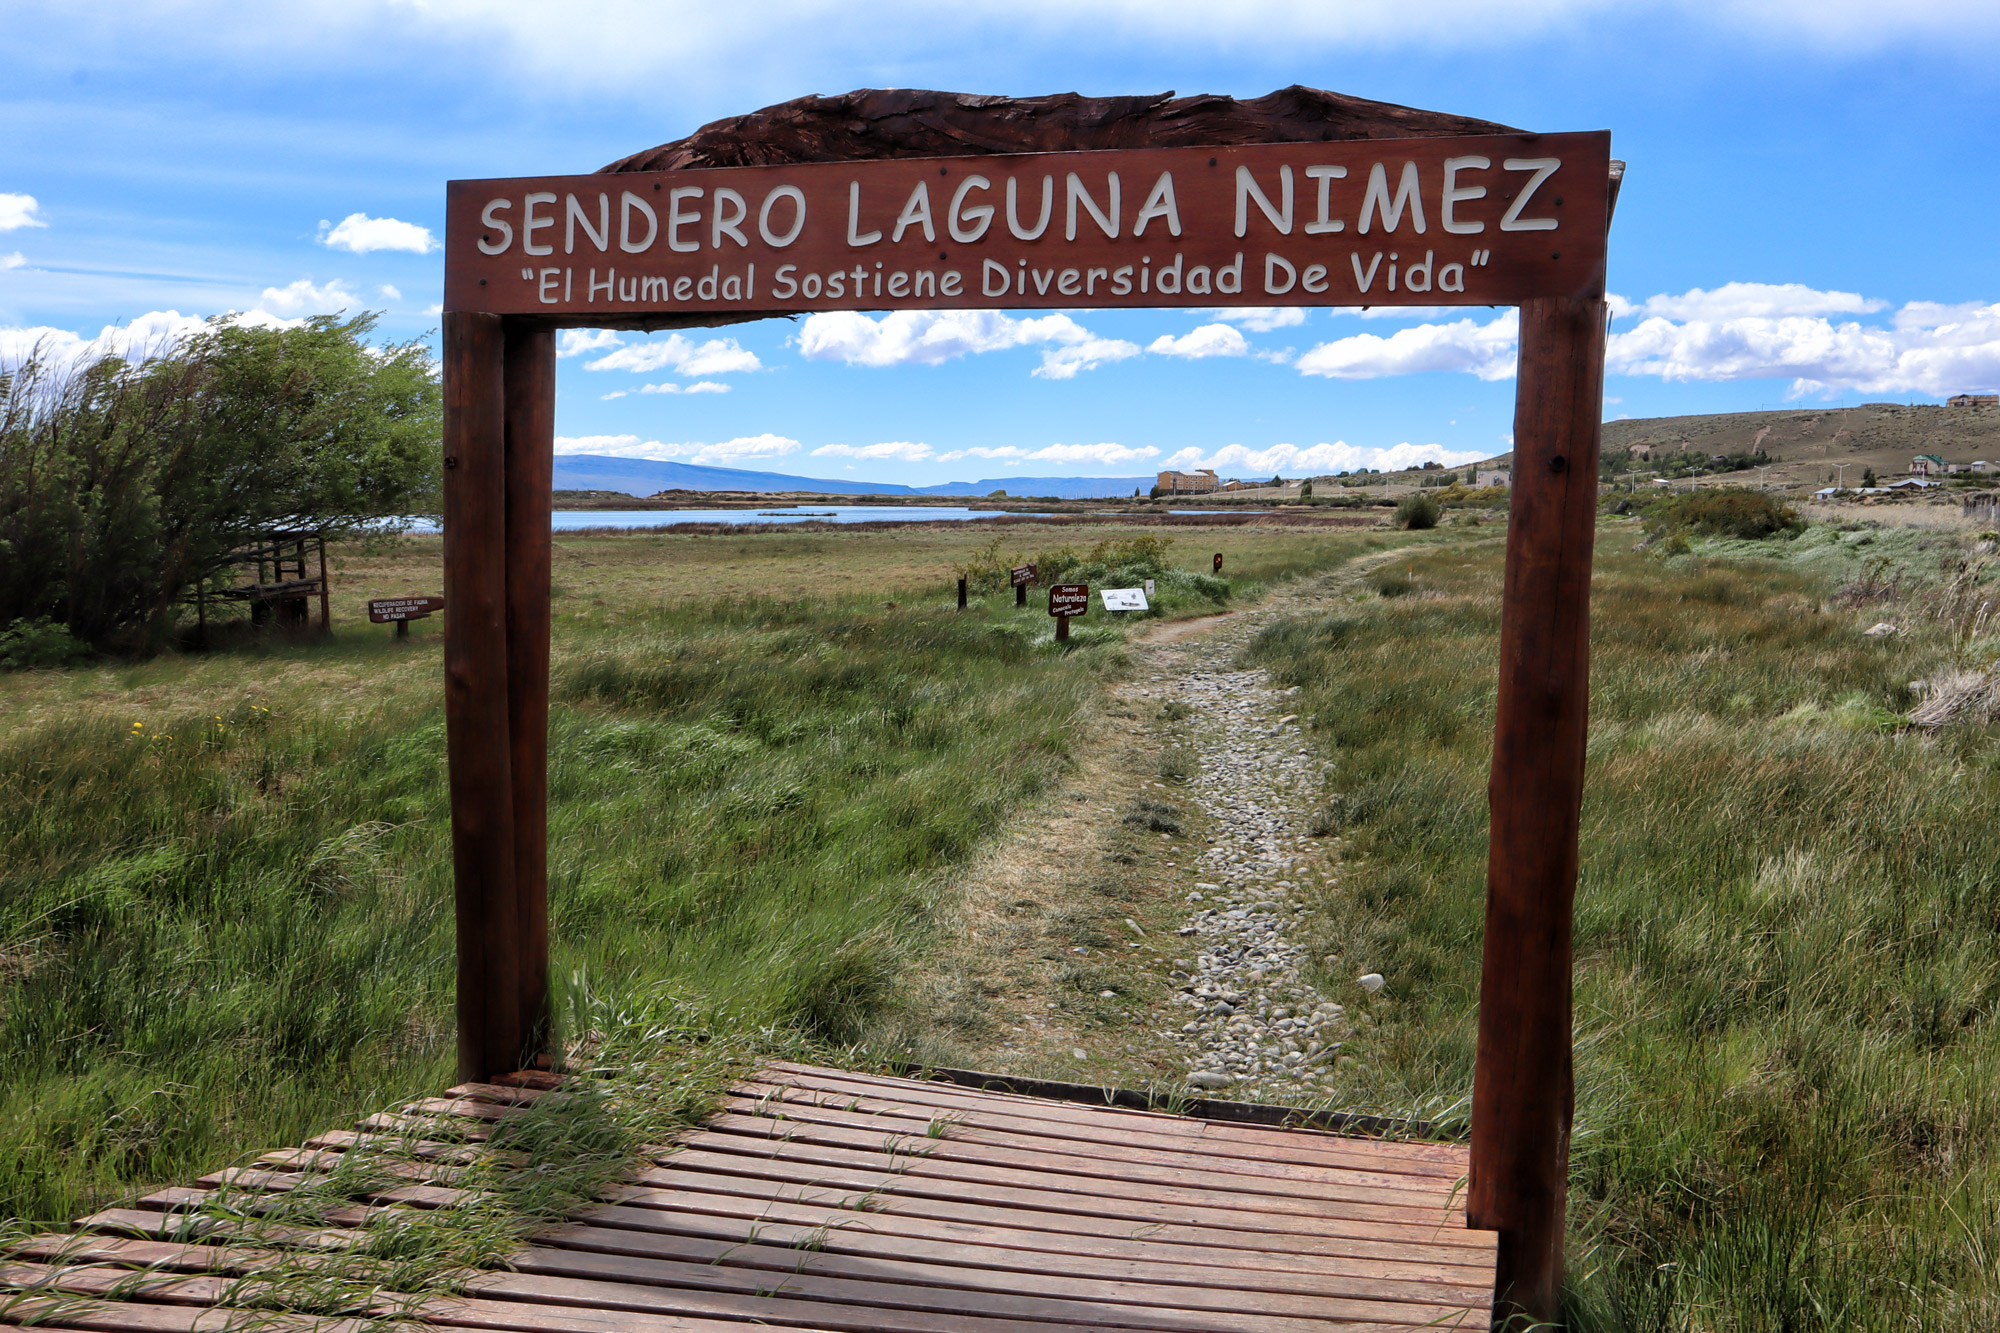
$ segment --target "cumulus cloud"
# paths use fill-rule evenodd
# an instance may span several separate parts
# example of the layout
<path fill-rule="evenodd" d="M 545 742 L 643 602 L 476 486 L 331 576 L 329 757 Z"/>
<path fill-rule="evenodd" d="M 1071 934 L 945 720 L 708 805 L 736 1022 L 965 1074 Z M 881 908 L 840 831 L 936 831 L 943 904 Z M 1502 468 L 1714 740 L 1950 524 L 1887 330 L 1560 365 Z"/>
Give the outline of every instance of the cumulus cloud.
<path fill-rule="evenodd" d="M 1241 332 L 1227 324 L 1215 323 L 1200 326 L 1177 338 L 1165 334 L 1157 338 L 1145 349 L 1150 353 L 1193 359 L 1216 357 L 1239 357 L 1248 355 L 1251 348 Z"/>
<path fill-rule="evenodd" d="M 664 369 L 690 376 L 751 372 L 762 368 L 759 358 L 732 338 L 713 338 L 697 343 L 679 332 L 663 338 L 625 345 L 585 364 L 589 371 L 625 370 L 637 373 L 652 373 Z"/>
<path fill-rule="evenodd" d="M 1887 308 L 1888 302 L 1866 298 L 1856 293 L 1817 290 L 1800 284 L 1774 284 L 1731 282 L 1709 291 L 1697 287 L 1678 295 L 1660 294 L 1637 304 L 1615 294 L 1607 298 L 1615 318 L 1656 316 L 1675 321 L 1721 321 L 1734 319 L 1872 313 Z"/>
<path fill-rule="evenodd" d="M 263 308 L 282 316 L 309 315 L 336 313 L 358 304 L 359 298 L 337 279 L 319 287 L 303 277 L 282 288 L 272 287 L 264 289 L 260 297 Z"/>
<path fill-rule="evenodd" d="M 1302 325 L 1306 318 L 1306 310 L 1300 307 L 1240 307 L 1215 309 L 1203 312 L 1228 323 L 1238 324 L 1255 332 L 1270 332 L 1277 329 Z"/>
<path fill-rule="evenodd" d="M 609 329 L 565 329 L 558 334 L 557 358 L 566 358 L 601 350 L 616 348 L 624 345 L 617 332 Z"/>
<path fill-rule="evenodd" d="M 635 434 L 556 437 L 554 452 L 561 455 L 584 454 L 664 461 L 684 461 L 707 466 L 723 466 L 750 460 L 776 458 L 798 451 L 801 446 L 798 440 L 769 433 L 712 443 L 672 443 L 643 439 Z"/>
<path fill-rule="evenodd" d="M 1362 333 L 1316 345 L 1298 357 L 1295 364 L 1302 373 L 1338 379 L 1358 380 L 1421 372 L 1452 371 L 1470 373 L 1490 382 L 1515 375 L 1519 313 L 1511 309 L 1483 324 L 1469 317 L 1442 324 L 1421 324 L 1398 330 L 1387 337 Z"/>
<path fill-rule="evenodd" d="M 818 447 L 811 452 L 815 456 L 845 457 L 860 460 L 891 459 L 904 462 L 921 462 L 933 458 L 933 450 L 925 443 L 899 441 L 860 446 L 834 444 Z"/>
<path fill-rule="evenodd" d="M 973 457 L 988 460 L 1011 460 L 1023 458 L 1027 451 L 1022 448 L 1014 446 L 974 447 L 942 453 L 938 457 L 938 461 L 953 461 L 968 457 Z"/>
<path fill-rule="evenodd" d="M 358 254 L 387 250 L 426 254 L 440 247 L 429 228 L 387 217 L 373 219 L 360 211 L 349 215 L 336 225 L 323 219 L 319 223 L 320 244 Z"/>
<path fill-rule="evenodd" d="M 1042 364 L 1032 373 L 1041 378 L 1071 379 L 1080 371 L 1140 354 L 1136 343 L 1098 337 L 1064 313 L 1018 319 L 994 310 L 944 310 L 936 311 L 896 311 L 875 319 L 856 312 L 818 312 L 806 318 L 796 338 L 801 354 L 811 360 L 835 361 L 877 368 L 904 365 L 936 365 L 961 356 L 1032 346 L 1043 347 Z"/>
<path fill-rule="evenodd" d="M 203 318 L 174 311 L 154 311 L 138 317 L 123 325 L 105 325 L 95 338 L 87 338 L 74 331 L 50 326 L 0 327 L 0 364 L 17 364 L 30 355 L 40 355 L 51 360 L 64 361 L 91 354 L 107 354 L 133 359 L 161 354 L 186 336 L 200 331 L 208 325 Z M 264 320 L 251 318 L 242 322 L 258 323 Z"/>
<path fill-rule="evenodd" d="M 665 382 L 642 385 L 638 391 L 643 394 L 718 394 L 731 392 L 731 386 L 723 382 L 703 380 L 689 385 L 684 385 L 674 382 Z"/>
<path fill-rule="evenodd" d="M 1021 461 L 1037 461 L 1064 464 L 1080 464 L 1115 465 L 1157 457 L 1160 452 L 1157 448 L 1147 446 L 1133 447 L 1107 442 L 1094 444 L 1055 444 L 1024 454 Z"/>
<path fill-rule="evenodd" d="M 36 227 L 47 227 L 46 221 L 37 216 L 40 206 L 33 196 L 23 193 L 0 193 L 0 232 Z"/>
<path fill-rule="evenodd" d="M 377 289 L 379 294 L 384 300 L 399 301 L 403 298 L 399 289 L 392 285 L 384 284 Z"/>
<path fill-rule="evenodd" d="M 1736 314 L 1678 319 L 1664 313 L 1646 315 L 1630 330 L 1613 331 L 1607 350 L 1607 367 L 1615 373 L 1707 382 L 1753 379 L 1788 379 L 1793 396 L 1843 392 L 1943 396 L 1969 388 L 2000 386 L 2000 303 L 1952 305 L 1911 301 L 1893 313 L 1886 324 L 1830 319 L 1827 314 L 1803 313 L 1814 308 L 1813 297 L 1840 298 L 1846 304 L 1818 306 L 1833 313 L 1871 306 L 1847 293 L 1813 293 L 1803 289 L 1766 308 L 1790 313 Z M 1707 310 L 1695 301 L 1682 309 Z"/>
<path fill-rule="evenodd" d="M 24 267 L 27 262 L 25 257 L 20 251 L 16 251 L 0 256 L 0 270 Z"/>
<path fill-rule="evenodd" d="M 1489 454 L 1448 449 L 1436 443 L 1424 444 L 1403 443 L 1387 448 L 1360 447 L 1341 442 L 1321 443 L 1303 447 L 1286 442 L 1258 450 L 1234 443 L 1208 454 L 1190 446 L 1165 459 L 1165 466 L 1178 469 L 1211 468 L 1221 474 L 1255 478 L 1273 475 L 1323 475 L 1368 467 L 1391 471 L 1433 462 L 1449 467 L 1473 462 Z"/>

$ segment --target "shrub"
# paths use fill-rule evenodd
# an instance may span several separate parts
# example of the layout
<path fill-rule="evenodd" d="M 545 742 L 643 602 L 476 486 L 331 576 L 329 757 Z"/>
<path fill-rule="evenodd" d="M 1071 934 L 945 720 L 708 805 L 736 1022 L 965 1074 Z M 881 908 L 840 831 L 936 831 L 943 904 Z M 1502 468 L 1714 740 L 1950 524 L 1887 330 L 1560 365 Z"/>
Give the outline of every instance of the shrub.
<path fill-rule="evenodd" d="M 1394 526 L 1404 530 L 1418 530 L 1434 528 L 1438 522 L 1440 509 L 1436 501 L 1427 495 L 1416 493 L 1405 497 L 1396 505 L 1393 516 Z"/>
<path fill-rule="evenodd" d="M 1787 505 L 1762 492 L 1738 488 L 1716 488 L 1673 497 L 1653 507 L 1648 517 L 1648 532 L 1655 536 L 1691 532 L 1699 536 L 1761 539 L 1781 533 L 1803 531 L 1804 521 Z"/>
<path fill-rule="evenodd" d="M 90 655 L 89 646 L 75 638 L 65 626 L 44 618 L 33 620 L 18 620 L 0 633 L 0 670 L 9 670 L 72 666 Z"/>

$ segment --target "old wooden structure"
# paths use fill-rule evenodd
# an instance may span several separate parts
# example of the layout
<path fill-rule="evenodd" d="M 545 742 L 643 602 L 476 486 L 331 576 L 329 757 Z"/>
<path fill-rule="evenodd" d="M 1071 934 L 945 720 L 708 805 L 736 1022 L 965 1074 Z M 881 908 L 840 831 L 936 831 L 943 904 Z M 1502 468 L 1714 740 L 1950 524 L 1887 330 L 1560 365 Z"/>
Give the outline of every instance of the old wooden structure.
<path fill-rule="evenodd" d="M 330 584 L 323 531 L 280 529 L 260 533 L 231 552 L 225 565 L 237 575 L 227 584 L 212 590 L 205 583 L 197 585 L 196 596 L 198 636 L 206 642 L 209 601 L 248 606 L 252 623 L 296 631 L 308 628 L 312 619 L 312 602 L 317 602 L 319 634 L 330 633 Z"/>
<path fill-rule="evenodd" d="M 1522 318 L 1492 800 L 1491 859 L 1466 1221 L 1497 1236 L 1499 1309 L 1553 1317 L 1561 1271 L 1571 1098 L 1571 927 L 1586 722 L 1588 611 L 1604 350 L 1606 237 L 1619 174 L 1605 133 L 1547 135 L 1295 87 L 1265 98 L 998 98 L 904 91 L 805 99 L 725 122 L 587 175 L 451 184 L 444 327 L 445 423 L 446 681 L 459 947 L 457 996 L 462 1078 L 484 1081 L 533 1064 L 542 1049 L 548 977 L 546 814 L 551 475 L 556 331 L 567 326 L 651 330 L 719 324 L 814 310 L 1253 305 L 1518 305 Z"/>

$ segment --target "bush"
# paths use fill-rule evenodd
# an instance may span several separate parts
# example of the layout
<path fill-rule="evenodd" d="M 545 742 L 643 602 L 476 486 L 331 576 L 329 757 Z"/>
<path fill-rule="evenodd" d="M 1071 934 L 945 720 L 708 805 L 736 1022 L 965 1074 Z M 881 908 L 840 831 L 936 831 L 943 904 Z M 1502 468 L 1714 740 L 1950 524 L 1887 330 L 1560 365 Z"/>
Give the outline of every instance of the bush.
<path fill-rule="evenodd" d="M 1419 530 L 1435 528 L 1440 515 L 1440 508 L 1436 501 L 1427 495 L 1415 493 L 1404 497 L 1396 506 L 1393 515 L 1394 526 L 1404 530 Z"/>
<path fill-rule="evenodd" d="M 1762 492 L 1738 488 L 1716 488 L 1670 498 L 1652 507 L 1647 520 L 1648 533 L 1656 537 L 1688 533 L 1710 537 L 1730 537 L 1755 541 L 1782 533 L 1802 531 L 1806 524 L 1792 508 Z"/>
<path fill-rule="evenodd" d="M 0 633 L 0 670 L 10 670 L 72 666 L 91 655 L 89 646 L 72 636 L 67 627 L 45 619 L 18 620 Z"/>

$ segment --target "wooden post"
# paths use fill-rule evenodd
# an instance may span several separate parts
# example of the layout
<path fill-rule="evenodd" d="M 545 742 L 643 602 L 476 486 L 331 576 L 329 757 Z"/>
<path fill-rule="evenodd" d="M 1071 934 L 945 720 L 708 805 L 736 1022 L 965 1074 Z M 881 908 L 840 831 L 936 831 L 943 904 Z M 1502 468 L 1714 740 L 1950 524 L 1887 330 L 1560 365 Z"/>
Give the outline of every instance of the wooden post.
<path fill-rule="evenodd" d="M 330 634 L 330 594 L 325 546 L 325 539 L 323 533 L 317 537 L 320 590 L 320 630 L 322 635 Z"/>
<path fill-rule="evenodd" d="M 1065 642 L 1069 637 L 1069 626 L 1070 616 L 1057 616 L 1054 637 L 1055 642 Z"/>
<path fill-rule="evenodd" d="M 1027 588 L 1025 584 L 1018 584 L 1015 586 L 1016 596 L 1016 607 L 1025 607 L 1026 601 Z"/>
<path fill-rule="evenodd" d="M 1494 757 L 1489 790 L 1491 828 L 1468 1199 L 1468 1225 L 1499 1232 L 1494 1328 L 1521 1313 L 1541 1322 L 1556 1319 L 1562 1274 L 1569 1136 L 1573 1105 L 1571 1054 L 1572 915 L 1588 714 L 1588 601 L 1594 535 L 1606 319 L 1602 298 L 1531 299 L 1522 306 L 1510 521 L 1506 558 Z"/>
<path fill-rule="evenodd" d="M 548 1030 L 547 767 L 552 538 L 552 482 L 556 355 L 554 330 L 509 323 L 505 333 L 506 570 L 508 730 L 511 758 L 520 1032 L 523 1039 L 523 1065 L 545 1051 Z"/>
<path fill-rule="evenodd" d="M 443 318 L 445 594 L 451 609 L 445 633 L 445 692 L 454 861 L 457 943 L 458 1074 L 461 1080 L 483 1080 L 519 1068 L 524 1044 L 521 1019 L 508 679 L 504 369 L 505 336 L 500 316 L 448 311 Z"/>
<path fill-rule="evenodd" d="M 968 580 L 962 577 L 957 580 L 957 606 L 960 611 L 966 609 L 968 604 Z"/>

